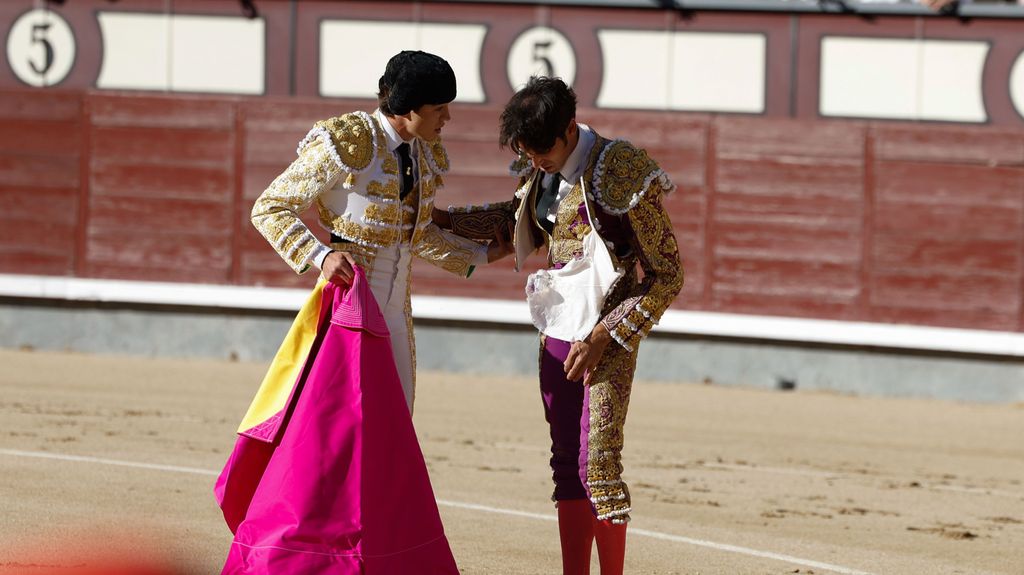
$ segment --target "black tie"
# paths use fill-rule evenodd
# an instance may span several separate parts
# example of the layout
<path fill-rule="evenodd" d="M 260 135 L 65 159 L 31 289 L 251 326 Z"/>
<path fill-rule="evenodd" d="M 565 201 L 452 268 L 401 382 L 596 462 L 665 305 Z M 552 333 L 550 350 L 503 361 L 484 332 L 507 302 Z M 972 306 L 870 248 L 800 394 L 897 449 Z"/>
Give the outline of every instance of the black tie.
<path fill-rule="evenodd" d="M 410 156 L 410 147 L 408 143 L 402 143 L 396 149 L 399 155 L 400 172 L 402 177 L 400 196 L 403 200 L 412 190 L 413 186 L 413 167 L 412 160 Z"/>
<path fill-rule="evenodd" d="M 536 209 L 536 215 L 538 223 L 550 234 L 553 232 L 553 223 L 547 218 L 548 212 L 556 199 L 562 178 L 560 173 L 556 173 L 551 176 L 549 181 L 537 198 Z"/>

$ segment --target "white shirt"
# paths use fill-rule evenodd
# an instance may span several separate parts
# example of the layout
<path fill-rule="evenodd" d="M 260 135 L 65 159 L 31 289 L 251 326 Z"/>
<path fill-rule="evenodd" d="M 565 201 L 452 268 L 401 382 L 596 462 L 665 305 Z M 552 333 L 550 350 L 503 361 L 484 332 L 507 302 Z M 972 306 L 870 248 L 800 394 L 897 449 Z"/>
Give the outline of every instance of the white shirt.
<path fill-rule="evenodd" d="M 586 161 L 596 141 L 596 137 L 593 131 L 586 125 L 577 123 L 579 131 L 579 138 L 575 147 L 558 173 L 562 178 L 555 199 L 544 216 L 549 221 L 554 224 L 560 203 L 572 189 L 576 181 L 581 178 L 586 167 Z M 553 174 L 544 174 L 541 184 L 544 188 L 550 184 L 551 178 L 556 176 Z"/>
<path fill-rule="evenodd" d="M 415 145 L 414 138 L 407 140 L 403 140 L 384 114 L 378 109 L 373 113 L 383 128 L 387 142 L 387 149 L 400 161 L 398 153 L 396 151 L 398 146 L 404 143 L 409 144 L 413 168 L 413 183 L 414 187 L 418 182 L 419 176 L 418 171 L 418 146 Z"/>

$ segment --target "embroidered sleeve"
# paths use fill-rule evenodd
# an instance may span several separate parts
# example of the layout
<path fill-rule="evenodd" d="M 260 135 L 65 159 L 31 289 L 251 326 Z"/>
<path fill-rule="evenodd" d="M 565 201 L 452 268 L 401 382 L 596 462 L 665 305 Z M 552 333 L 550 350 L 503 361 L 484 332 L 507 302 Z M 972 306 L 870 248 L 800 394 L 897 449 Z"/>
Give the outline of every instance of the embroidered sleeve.
<path fill-rule="evenodd" d="M 309 263 L 329 249 L 320 242 L 300 219 L 299 214 L 308 209 L 321 193 L 332 187 L 342 172 L 333 157 L 336 153 L 334 146 L 316 138 L 303 143 L 299 156 L 282 174 L 277 177 L 255 202 L 251 214 L 252 223 L 296 273 L 303 273 L 310 267 Z"/>
<path fill-rule="evenodd" d="M 634 238 L 634 244 L 644 276 L 635 291 L 603 318 L 602 322 L 616 341 L 625 348 L 632 351 L 660 319 L 682 288 L 684 275 L 671 222 L 662 205 L 663 187 L 655 186 L 644 191 L 625 218 Z"/>
<path fill-rule="evenodd" d="M 451 230 L 458 235 L 465 237 L 482 240 L 492 239 L 495 226 L 505 226 L 514 221 L 518 201 L 524 197 L 529 190 L 529 186 L 532 181 L 530 176 L 534 170 L 525 156 L 519 156 L 510 166 L 509 170 L 511 174 L 518 177 L 517 189 L 513 200 L 478 206 L 449 207 L 448 211 L 451 224 Z"/>
<path fill-rule="evenodd" d="M 449 207 L 448 213 L 451 224 L 451 231 L 457 235 L 468 238 L 479 240 L 488 240 L 493 238 L 495 226 L 503 230 L 514 218 L 513 201 L 506 201 L 497 203 L 480 206 Z"/>
<path fill-rule="evenodd" d="M 442 229 L 433 223 L 428 223 L 422 233 L 422 238 L 413 248 L 413 254 L 444 270 L 462 277 L 469 277 L 476 265 L 481 262 L 481 253 L 483 258 L 482 263 L 486 263 L 486 247 L 469 239 L 461 237 Z"/>

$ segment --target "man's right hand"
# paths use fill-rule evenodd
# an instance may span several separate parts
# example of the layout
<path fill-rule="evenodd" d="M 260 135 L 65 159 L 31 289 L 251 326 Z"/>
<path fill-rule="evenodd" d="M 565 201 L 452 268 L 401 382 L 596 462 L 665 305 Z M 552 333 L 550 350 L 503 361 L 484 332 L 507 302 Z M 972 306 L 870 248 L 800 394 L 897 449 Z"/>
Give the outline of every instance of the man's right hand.
<path fill-rule="evenodd" d="M 340 283 L 344 285 L 350 285 L 354 278 L 354 273 L 353 268 L 355 262 L 350 253 L 342 251 L 333 251 L 324 258 L 322 272 L 322 276 L 333 283 Z"/>

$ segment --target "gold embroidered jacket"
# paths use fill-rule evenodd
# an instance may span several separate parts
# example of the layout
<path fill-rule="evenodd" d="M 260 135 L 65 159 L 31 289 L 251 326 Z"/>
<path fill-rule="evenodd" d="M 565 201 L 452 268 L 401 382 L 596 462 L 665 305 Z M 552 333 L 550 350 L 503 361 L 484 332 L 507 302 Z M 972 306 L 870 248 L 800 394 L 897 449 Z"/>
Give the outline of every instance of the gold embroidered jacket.
<path fill-rule="evenodd" d="M 466 278 L 472 271 L 474 257 L 481 245 L 441 229 L 431 221 L 434 195 L 449 167 L 447 154 L 440 140 L 430 143 L 417 139 L 420 181 L 418 206 L 404 205 L 400 200 L 400 180 L 397 157 L 388 151 L 384 132 L 376 116 L 362 112 L 356 112 L 316 123 L 297 148 L 298 157 L 256 200 L 251 216 L 253 224 L 297 273 L 304 273 L 316 257 L 329 249 L 318 240 L 297 215 L 316 203 L 321 226 L 354 244 L 353 252 L 359 264 L 372 265 L 375 249 L 392 246 L 407 239 L 414 254 L 447 271 Z M 403 217 L 403 210 L 415 212 L 412 218 Z"/>
<path fill-rule="evenodd" d="M 671 222 L 662 205 L 662 197 L 675 189 L 666 173 L 642 150 L 623 140 L 608 140 L 597 135 L 581 180 L 560 204 L 553 233 L 549 235 L 536 223 L 535 198 L 542 172 L 533 169 L 523 157 L 512 164 L 511 173 L 520 178 L 514 200 L 480 207 L 450 208 L 453 231 L 472 237 L 485 237 L 498 220 L 514 218 L 517 222 L 513 239 L 518 269 L 527 255 L 542 246 L 547 246 L 550 265 L 565 263 L 581 254 L 583 237 L 594 228 L 609 245 L 618 266 L 626 272 L 606 299 L 602 321 L 616 341 L 627 350 L 633 351 L 658 321 L 680 291 L 683 283 L 683 271 Z M 584 189 L 596 213 L 588 214 L 582 196 Z M 638 261 L 644 278 L 637 282 L 636 265 Z"/>

